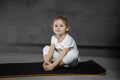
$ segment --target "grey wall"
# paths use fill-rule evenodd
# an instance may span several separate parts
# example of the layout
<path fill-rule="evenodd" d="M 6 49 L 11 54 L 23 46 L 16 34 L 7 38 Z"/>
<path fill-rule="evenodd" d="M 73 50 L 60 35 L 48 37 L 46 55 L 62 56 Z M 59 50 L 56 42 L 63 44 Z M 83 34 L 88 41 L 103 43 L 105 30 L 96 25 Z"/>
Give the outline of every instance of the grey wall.
<path fill-rule="evenodd" d="M 69 21 L 71 27 L 71 31 L 70 33 L 74 38 L 79 46 L 85 46 L 87 47 L 81 47 L 81 51 L 84 55 L 85 52 L 88 55 L 94 54 L 99 55 L 99 53 L 102 53 L 102 55 L 106 55 L 113 54 L 114 52 L 115 55 L 119 53 L 120 41 L 119 37 L 120 37 L 120 9 L 120 1 L 118 0 L 0 0 L 0 48 L 1 52 L 14 50 L 15 51 L 20 51 L 21 49 L 17 50 L 15 46 L 5 46 L 8 44 L 49 44 L 50 42 L 50 38 L 53 33 L 52 30 L 52 21 L 55 16 L 62 15 L 67 17 Z M 87 46 L 89 46 L 93 48 L 88 49 Z M 33 51 L 33 52 L 37 50 L 29 50 L 29 52 Z M 101 46 L 102 46 L 102 49 L 98 50 Z M 27 49 L 24 49 L 24 45 L 22 48 L 27 51 Z M 105 49 L 107 45 L 107 49 L 105 51 L 104 47 Z M 95 47 L 99 47 L 96 50 Z M 113 49 L 112 50 L 112 51 L 109 50 Z"/>

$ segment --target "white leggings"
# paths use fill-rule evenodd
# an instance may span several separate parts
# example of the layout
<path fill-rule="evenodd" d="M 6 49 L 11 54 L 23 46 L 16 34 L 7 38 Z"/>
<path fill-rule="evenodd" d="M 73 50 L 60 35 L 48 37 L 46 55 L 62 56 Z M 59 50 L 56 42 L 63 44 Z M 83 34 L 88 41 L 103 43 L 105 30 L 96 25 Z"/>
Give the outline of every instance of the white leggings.
<path fill-rule="evenodd" d="M 64 58 L 63 57 L 63 61 L 66 67 L 69 66 L 67 67 L 71 66 L 74 66 L 78 64 L 78 61 L 79 53 L 73 50 L 72 50 L 68 51 L 68 52 Z M 54 52 L 51 60 L 54 61 L 59 57 L 60 53 L 59 52 L 55 50 Z M 45 46 L 43 49 L 43 57 L 48 54 L 48 52 L 50 48 L 49 46 Z"/>

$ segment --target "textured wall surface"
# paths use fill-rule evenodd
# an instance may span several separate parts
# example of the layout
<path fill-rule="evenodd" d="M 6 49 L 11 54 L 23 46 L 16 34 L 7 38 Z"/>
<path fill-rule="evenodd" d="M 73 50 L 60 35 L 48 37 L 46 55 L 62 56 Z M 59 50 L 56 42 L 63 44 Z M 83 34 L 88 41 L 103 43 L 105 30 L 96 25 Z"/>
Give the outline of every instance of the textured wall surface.
<path fill-rule="evenodd" d="M 5 44 L 49 44 L 50 42 L 50 38 L 53 33 L 52 30 L 52 21 L 55 16 L 57 16 L 62 15 L 67 17 L 68 18 L 71 29 L 70 33 L 76 41 L 78 45 L 89 46 L 109 46 L 116 47 L 120 46 L 120 38 L 119 40 L 120 34 L 120 7 L 120 1 L 118 0 L 0 0 L 0 50 L 4 51 L 6 48 Z M 9 47 L 8 52 L 11 48 Z"/>

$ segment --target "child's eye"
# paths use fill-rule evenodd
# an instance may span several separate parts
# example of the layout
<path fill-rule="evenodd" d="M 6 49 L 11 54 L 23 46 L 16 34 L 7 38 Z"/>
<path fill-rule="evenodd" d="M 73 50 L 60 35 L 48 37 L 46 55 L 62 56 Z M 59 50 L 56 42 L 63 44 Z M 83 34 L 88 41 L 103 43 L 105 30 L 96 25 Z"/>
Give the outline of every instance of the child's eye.
<path fill-rule="evenodd" d="M 60 25 L 60 27 L 63 27 L 63 25 Z"/>
<path fill-rule="evenodd" d="M 55 27 L 58 27 L 58 25 L 55 25 Z"/>

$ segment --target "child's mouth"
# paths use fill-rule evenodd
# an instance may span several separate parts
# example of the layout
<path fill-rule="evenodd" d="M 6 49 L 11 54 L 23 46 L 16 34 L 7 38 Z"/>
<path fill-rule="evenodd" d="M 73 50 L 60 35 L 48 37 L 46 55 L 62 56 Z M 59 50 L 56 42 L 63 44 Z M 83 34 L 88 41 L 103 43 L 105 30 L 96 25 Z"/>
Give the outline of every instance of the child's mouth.
<path fill-rule="evenodd" d="M 56 30 L 56 32 L 60 32 L 62 30 Z"/>

